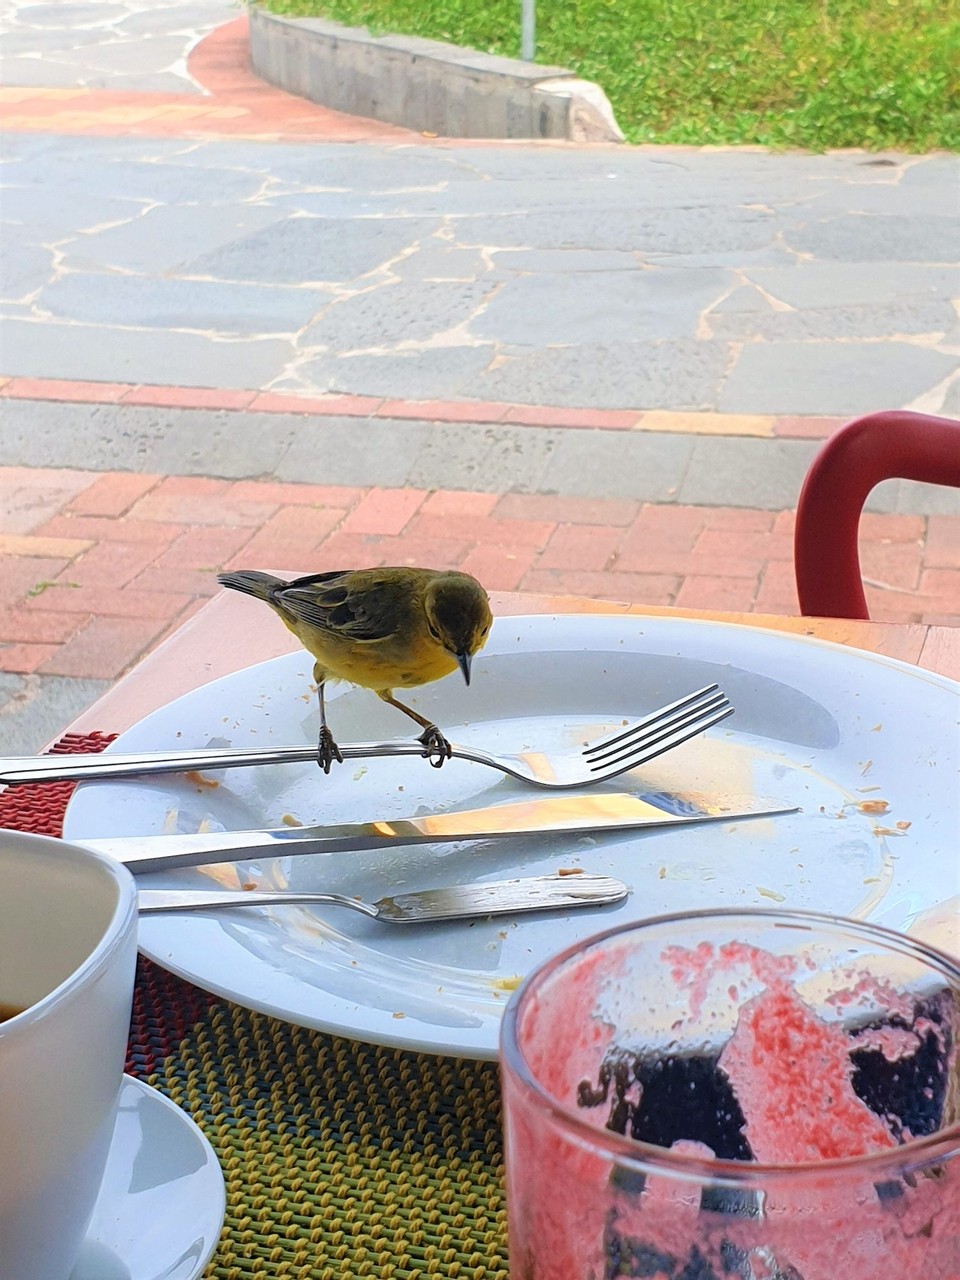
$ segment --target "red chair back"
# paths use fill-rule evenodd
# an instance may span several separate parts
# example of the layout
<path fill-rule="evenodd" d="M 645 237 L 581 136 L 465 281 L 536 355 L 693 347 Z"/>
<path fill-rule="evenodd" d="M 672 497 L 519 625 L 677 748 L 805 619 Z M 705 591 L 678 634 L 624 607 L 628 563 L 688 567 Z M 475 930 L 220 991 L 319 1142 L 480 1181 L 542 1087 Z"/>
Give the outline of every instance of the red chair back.
<path fill-rule="evenodd" d="M 826 442 L 808 470 L 798 502 L 794 546 L 795 573 L 801 614 L 868 619 L 869 615 L 863 589 L 858 546 L 859 519 L 869 493 L 880 481 L 896 478 L 960 487 L 960 421 L 903 410 L 876 412 L 847 423 Z"/>

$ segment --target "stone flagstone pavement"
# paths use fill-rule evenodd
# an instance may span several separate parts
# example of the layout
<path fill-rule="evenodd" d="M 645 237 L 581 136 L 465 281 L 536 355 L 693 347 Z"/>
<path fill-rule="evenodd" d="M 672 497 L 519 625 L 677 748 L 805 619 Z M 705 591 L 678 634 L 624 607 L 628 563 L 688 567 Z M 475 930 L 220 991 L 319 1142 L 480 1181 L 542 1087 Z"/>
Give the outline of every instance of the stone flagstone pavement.
<path fill-rule="evenodd" d="M 796 612 L 791 561 L 792 509 L 817 442 L 849 416 L 885 406 L 957 413 L 957 157 L 768 155 L 764 152 L 452 143 L 329 112 L 262 84 L 245 65 L 245 21 L 224 3 L 123 3 L 4 4 L 0 17 L 4 160 L 0 175 L 3 264 L 0 293 L 0 735 L 7 750 L 34 750 L 213 593 L 218 568 L 243 564 L 295 571 L 392 562 L 451 564 L 475 573 L 492 589 L 546 590 L 696 608 Z M 960 505 L 950 491 L 892 483 L 877 491 L 862 527 L 864 568 L 875 618 L 960 620 Z"/>

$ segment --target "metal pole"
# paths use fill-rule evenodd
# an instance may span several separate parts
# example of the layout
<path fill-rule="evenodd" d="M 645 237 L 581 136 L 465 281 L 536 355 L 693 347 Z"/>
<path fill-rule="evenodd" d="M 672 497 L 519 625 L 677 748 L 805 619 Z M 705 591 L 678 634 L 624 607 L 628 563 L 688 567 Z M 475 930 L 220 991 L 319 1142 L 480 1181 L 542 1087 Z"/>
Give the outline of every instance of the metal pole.
<path fill-rule="evenodd" d="M 536 38 L 536 0 L 521 0 L 521 59 L 529 61 L 535 60 Z"/>

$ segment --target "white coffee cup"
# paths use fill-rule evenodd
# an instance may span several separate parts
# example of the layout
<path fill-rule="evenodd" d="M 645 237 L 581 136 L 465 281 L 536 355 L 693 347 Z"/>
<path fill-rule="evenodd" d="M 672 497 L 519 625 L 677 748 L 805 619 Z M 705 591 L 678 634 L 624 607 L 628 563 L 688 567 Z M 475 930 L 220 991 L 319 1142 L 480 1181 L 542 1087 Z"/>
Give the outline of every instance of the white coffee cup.
<path fill-rule="evenodd" d="M 0 1007 L 22 1011 L 0 1021 L 0 1280 L 67 1280 L 77 1258 L 101 1183 L 115 1123 L 129 1030 L 136 960 L 137 908 L 135 881 L 125 868 L 100 854 L 54 839 L 0 829 Z"/>

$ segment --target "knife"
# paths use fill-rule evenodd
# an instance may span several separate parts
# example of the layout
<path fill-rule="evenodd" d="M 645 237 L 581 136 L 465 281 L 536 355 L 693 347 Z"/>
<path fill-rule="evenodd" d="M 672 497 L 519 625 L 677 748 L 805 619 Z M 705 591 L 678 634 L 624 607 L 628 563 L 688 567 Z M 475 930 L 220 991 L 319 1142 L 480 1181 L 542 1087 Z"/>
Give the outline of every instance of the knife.
<path fill-rule="evenodd" d="M 476 809 L 369 822 L 282 828 L 277 829 L 80 839 L 75 842 L 112 856 L 128 867 L 134 874 L 253 858 L 378 849 L 418 844 L 493 839 L 508 836 L 624 830 L 797 813 L 798 806 L 784 806 L 765 798 L 729 796 L 711 798 L 692 793 L 672 796 L 661 794 L 594 793 L 539 798 Z"/>
<path fill-rule="evenodd" d="M 138 896 L 140 913 L 185 912 L 306 903 L 342 906 L 386 923 L 404 924 L 530 912 L 561 908 L 570 909 L 621 902 L 630 892 L 626 884 L 612 877 L 584 874 L 542 876 L 450 886 L 384 897 L 373 903 L 335 893 L 270 890 L 233 891 L 140 889 Z"/>

